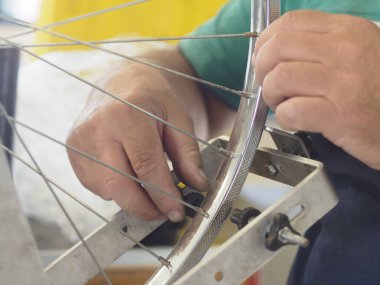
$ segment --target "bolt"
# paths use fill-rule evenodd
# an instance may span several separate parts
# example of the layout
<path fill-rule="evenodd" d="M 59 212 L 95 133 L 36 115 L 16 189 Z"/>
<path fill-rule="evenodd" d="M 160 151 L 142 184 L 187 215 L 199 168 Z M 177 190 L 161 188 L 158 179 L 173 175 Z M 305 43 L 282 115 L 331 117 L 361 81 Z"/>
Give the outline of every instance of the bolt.
<path fill-rule="evenodd" d="M 272 176 L 276 176 L 278 173 L 278 171 L 274 164 L 273 164 L 269 162 L 265 164 L 265 168 L 269 175 L 270 174 Z"/>
<path fill-rule="evenodd" d="M 265 244 L 266 248 L 272 251 L 275 251 L 282 247 L 286 245 L 298 245 L 304 247 L 308 246 L 309 241 L 305 238 L 299 233 L 293 229 L 290 223 L 288 216 L 279 212 L 278 214 L 274 215 L 272 224 L 269 230 L 266 234 L 265 239 Z"/>
<path fill-rule="evenodd" d="M 309 240 L 302 236 L 292 231 L 287 227 L 285 227 L 279 231 L 279 240 L 286 244 L 299 245 L 297 246 L 306 247 L 309 245 Z"/>

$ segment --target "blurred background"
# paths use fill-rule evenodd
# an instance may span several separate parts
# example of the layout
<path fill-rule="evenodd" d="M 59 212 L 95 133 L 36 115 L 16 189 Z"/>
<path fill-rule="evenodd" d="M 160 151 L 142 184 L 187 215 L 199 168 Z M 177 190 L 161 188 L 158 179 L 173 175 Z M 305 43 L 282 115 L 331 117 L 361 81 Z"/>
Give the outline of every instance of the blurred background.
<path fill-rule="evenodd" d="M 22 20 L 29 22 L 36 22 L 38 19 L 40 15 L 41 9 L 41 4 L 42 0 L 1 0 L 0 3 L 0 7 L 2 12 Z"/>
<path fill-rule="evenodd" d="M 216 0 L 210 1 L 194 0 L 190 1 L 182 0 L 157 0 L 149 2 L 143 3 L 94 17 L 67 24 L 54 28 L 54 30 L 86 41 L 91 40 L 100 40 L 129 35 L 133 34 L 143 36 L 175 36 L 186 35 L 198 25 L 213 16 L 227 0 Z M 38 26 L 42 26 L 90 12 L 116 6 L 131 1 L 119 0 L 110 0 L 106 1 L 94 0 L 84 0 L 80 1 L 70 0 L 65 1 L 61 0 L 0 0 L 1 8 L 3 12 L 22 20 L 38 24 Z M 46 34 L 36 33 L 35 42 L 54 42 L 60 40 Z"/>

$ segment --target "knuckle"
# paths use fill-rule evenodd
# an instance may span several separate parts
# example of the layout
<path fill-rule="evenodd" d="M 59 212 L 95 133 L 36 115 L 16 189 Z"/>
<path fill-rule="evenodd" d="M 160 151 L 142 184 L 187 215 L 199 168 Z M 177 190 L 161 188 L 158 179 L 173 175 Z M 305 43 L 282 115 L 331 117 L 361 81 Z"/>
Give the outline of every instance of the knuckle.
<path fill-rule="evenodd" d="M 289 42 L 289 36 L 287 35 L 288 34 L 284 32 L 282 33 L 278 33 L 274 34 L 271 41 L 272 49 L 274 50 L 278 50 L 282 47 Z"/>
<path fill-rule="evenodd" d="M 276 113 L 276 117 L 281 127 L 287 130 L 298 130 L 297 125 L 299 123 L 298 120 L 300 119 L 297 111 L 292 104 L 287 104 L 286 109 L 284 109 L 278 108 L 277 112 Z"/>
<path fill-rule="evenodd" d="M 284 63 L 279 63 L 273 70 L 271 77 L 272 77 L 273 84 L 276 84 L 275 88 L 276 87 L 280 88 L 281 87 L 281 83 L 284 82 L 288 81 L 290 74 L 289 70 L 286 64 Z"/>
<path fill-rule="evenodd" d="M 66 143 L 70 146 L 76 146 L 80 144 L 81 140 L 82 136 L 83 138 L 82 129 L 79 127 L 74 127 L 70 132 L 66 140 Z M 70 151 L 69 153 L 71 153 Z"/>
<path fill-rule="evenodd" d="M 154 197 L 154 199 L 155 203 L 161 208 L 165 208 L 170 206 L 171 205 L 167 205 L 171 203 L 171 199 L 162 193 L 157 193 L 159 194 Z"/>
<path fill-rule="evenodd" d="M 154 202 L 160 210 L 164 213 L 166 213 L 173 209 L 174 208 L 176 208 L 176 202 L 171 198 L 161 193 L 160 193 L 152 199 Z"/>
<path fill-rule="evenodd" d="M 158 166 L 157 157 L 156 159 L 155 155 L 149 152 L 143 152 L 141 153 L 136 155 L 136 156 L 133 161 L 131 161 L 134 170 L 136 174 L 140 177 L 144 177 L 149 176 L 154 173 Z"/>
<path fill-rule="evenodd" d="M 265 73 L 266 71 L 264 67 L 266 66 L 265 63 L 265 61 L 262 55 L 262 50 L 260 50 L 260 51 L 257 55 L 255 65 L 255 70 L 256 76 L 259 82 L 263 82 L 265 78 Z"/>
<path fill-rule="evenodd" d="M 291 27 L 297 24 L 298 22 L 298 16 L 300 12 L 298 11 L 288 11 L 290 12 L 286 12 L 281 18 L 282 20 L 282 24 L 286 26 Z"/>
<path fill-rule="evenodd" d="M 258 37 L 255 43 L 255 46 L 254 50 L 255 54 L 257 54 L 263 44 L 264 40 L 263 37 Z"/>
<path fill-rule="evenodd" d="M 199 148 L 197 144 L 193 141 L 189 140 L 187 140 L 180 146 L 180 150 L 187 154 L 187 155 L 191 157 L 195 157 L 197 158 L 199 154 Z"/>
<path fill-rule="evenodd" d="M 349 39 L 342 39 L 334 41 L 334 54 L 333 52 L 334 61 L 338 60 L 342 67 L 348 69 L 361 63 L 366 64 L 367 53 L 367 47 L 360 42 Z M 340 63 L 339 60 L 343 60 Z"/>
<path fill-rule="evenodd" d="M 95 184 L 94 181 L 93 177 L 90 177 L 87 175 L 80 176 L 78 175 L 80 182 L 84 187 L 96 195 L 107 201 L 111 201 L 112 199 L 111 195 L 101 187 L 98 187 L 98 184 Z"/>
<path fill-rule="evenodd" d="M 107 201 L 109 201 L 113 200 L 113 199 L 110 194 L 106 191 L 100 191 L 97 193 L 95 193 L 103 199 Z"/>
<path fill-rule="evenodd" d="M 265 77 L 262 87 L 263 87 L 263 96 L 267 104 L 271 105 L 274 101 L 275 91 L 277 88 L 278 83 L 277 82 L 272 74 L 269 74 L 269 75 Z"/>
<path fill-rule="evenodd" d="M 283 90 L 284 88 L 284 84 L 288 81 L 289 75 L 288 69 L 286 68 L 285 64 L 281 63 L 280 63 L 264 78 L 263 87 L 265 98 L 268 102 L 268 103 L 272 103 L 275 101 L 277 101 L 276 94 L 278 94 L 278 90 Z"/>

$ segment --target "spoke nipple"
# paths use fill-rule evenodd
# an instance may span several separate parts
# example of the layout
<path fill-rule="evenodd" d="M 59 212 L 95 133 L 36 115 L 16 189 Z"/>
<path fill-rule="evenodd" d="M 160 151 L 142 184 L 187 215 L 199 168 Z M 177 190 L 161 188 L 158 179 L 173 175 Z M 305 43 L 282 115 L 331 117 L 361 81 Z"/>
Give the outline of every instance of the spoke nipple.
<path fill-rule="evenodd" d="M 240 96 L 248 99 L 252 99 L 256 98 L 256 95 L 255 94 L 244 91 L 239 91 Z"/>
<path fill-rule="evenodd" d="M 209 218 L 210 218 L 209 212 L 208 214 L 207 211 L 206 211 L 199 207 L 196 207 L 194 208 L 197 212 L 198 213 L 208 219 Z"/>
<path fill-rule="evenodd" d="M 166 267 L 167 267 L 170 272 L 171 272 L 172 268 L 172 266 L 170 262 L 170 261 L 165 258 L 161 256 L 160 256 L 156 259 L 158 259 L 158 261 Z"/>
<path fill-rule="evenodd" d="M 244 33 L 245 37 L 259 37 L 260 34 L 257 32 L 248 32 Z"/>
<path fill-rule="evenodd" d="M 237 156 L 233 153 L 223 148 L 218 148 L 219 153 L 220 153 L 224 155 L 229 158 L 236 158 Z"/>

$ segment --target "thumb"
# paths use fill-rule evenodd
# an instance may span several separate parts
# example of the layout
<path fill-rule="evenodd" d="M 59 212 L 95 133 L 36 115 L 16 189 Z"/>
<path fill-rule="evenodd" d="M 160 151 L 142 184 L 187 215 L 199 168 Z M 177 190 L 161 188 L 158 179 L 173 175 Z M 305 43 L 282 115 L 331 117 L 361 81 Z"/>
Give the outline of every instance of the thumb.
<path fill-rule="evenodd" d="M 193 188 L 200 191 L 207 191 L 209 188 L 209 182 L 207 177 L 203 170 L 201 157 L 198 144 L 194 139 L 168 126 L 165 126 L 164 133 L 166 151 L 173 164 L 174 169 L 176 173 L 180 178 L 182 180 Z M 177 110 L 176 112 L 171 112 L 171 117 L 169 122 L 173 121 L 177 127 L 189 133 L 193 134 L 193 122 L 190 116 L 186 113 Z"/>

